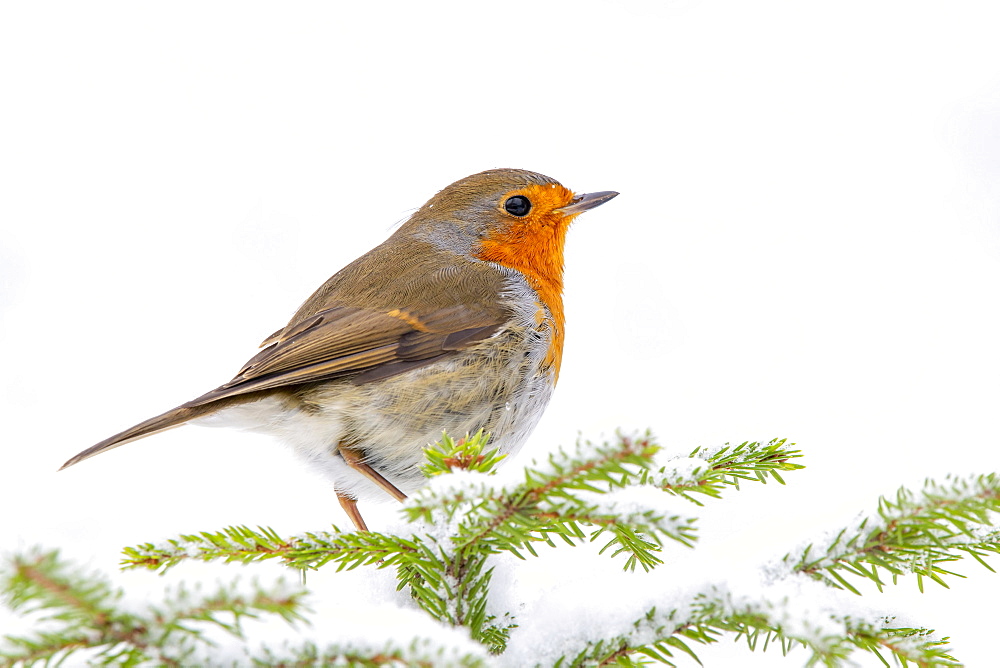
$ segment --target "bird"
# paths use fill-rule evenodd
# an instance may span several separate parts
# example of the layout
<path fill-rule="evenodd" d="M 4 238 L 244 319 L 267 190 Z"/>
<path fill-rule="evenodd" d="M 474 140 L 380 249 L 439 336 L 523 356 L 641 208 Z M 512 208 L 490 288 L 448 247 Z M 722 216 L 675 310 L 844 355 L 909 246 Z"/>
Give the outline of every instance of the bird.
<path fill-rule="evenodd" d="M 563 302 L 564 252 L 567 229 L 577 216 L 619 195 L 609 190 L 578 195 L 550 177 L 521 169 L 492 169 L 465 177 L 442 189 L 406 220 L 387 240 L 344 267 L 318 288 L 295 312 L 288 324 L 262 341 L 261 348 L 228 383 L 112 436 L 71 457 L 60 470 L 127 443 L 189 423 L 240 428 L 276 436 L 331 479 L 340 505 L 358 531 L 369 531 L 356 502 L 386 494 L 402 502 L 427 481 L 421 470 L 425 449 L 443 434 L 470 434 L 484 429 L 500 454 L 514 455 L 528 438 L 548 404 L 559 375 L 565 334 Z"/>

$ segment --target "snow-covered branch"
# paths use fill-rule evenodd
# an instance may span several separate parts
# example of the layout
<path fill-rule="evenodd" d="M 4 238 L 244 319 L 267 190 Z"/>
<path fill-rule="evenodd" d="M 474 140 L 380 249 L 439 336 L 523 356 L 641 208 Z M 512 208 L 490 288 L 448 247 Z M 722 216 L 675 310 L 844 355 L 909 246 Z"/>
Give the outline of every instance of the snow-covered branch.
<path fill-rule="evenodd" d="M 613 443 L 582 443 L 573 451 L 559 451 L 519 472 L 492 473 L 501 456 L 488 448 L 488 436 L 479 434 L 455 441 L 446 437 L 429 451 L 425 470 L 431 481 L 401 507 L 413 530 L 400 535 L 372 532 L 313 532 L 286 538 L 267 528 L 232 527 L 126 548 L 122 567 L 163 571 L 188 561 L 256 562 L 276 559 L 294 569 L 394 568 L 398 585 L 440 629 L 462 629 L 464 645 L 414 637 L 411 642 L 321 643 L 301 637 L 279 646 L 249 646 L 242 621 L 266 615 L 300 623 L 305 613 L 302 590 L 285 586 L 222 587 L 210 594 L 182 589 L 167 593 L 162 602 L 138 607 L 118 605 L 123 594 L 101 577 L 74 569 L 54 553 L 32 552 L 9 561 L 0 584 L 8 606 L 40 620 L 37 632 L 8 637 L 0 650 L 0 667 L 57 661 L 84 650 L 89 660 L 107 663 L 211 664 L 203 628 L 215 628 L 238 646 L 235 656 L 262 664 L 338 662 L 348 665 L 596 665 L 637 665 L 643 656 L 667 663 L 723 636 L 744 637 L 750 650 L 776 645 L 783 652 L 804 647 L 811 665 L 839 666 L 855 651 L 866 651 L 904 665 L 955 666 L 949 647 L 927 629 L 897 624 L 893 616 L 861 605 L 849 578 L 862 577 L 883 588 L 886 574 L 914 573 L 944 584 L 945 563 L 970 556 L 989 568 L 985 558 L 1000 551 L 1000 477 L 993 475 L 927 481 L 919 492 L 903 489 L 851 525 L 790 551 L 783 558 L 722 581 L 711 567 L 684 568 L 683 554 L 695 554 L 698 497 L 718 498 L 743 482 L 782 481 L 781 472 L 799 470 L 801 453 L 783 440 L 696 450 L 689 455 L 664 453 L 649 437 L 618 437 Z M 651 571 L 670 553 L 674 568 L 628 575 L 651 583 L 594 631 L 561 634 L 559 646 L 527 644 L 514 610 L 498 607 L 492 590 L 494 569 L 503 552 L 524 559 L 538 554 L 537 546 L 579 545 L 607 539 L 600 553 L 626 554 L 625 569 Z"/>
<path fill-rule="evenodd" d="M 971 557 L 993 572 L 983 557 L 1000 552 L 1000 534 L 995 525 L 1000 508 L 1000 476 L 989 474 L 962 478 L 949 476 L 942 482 L 927 480 L 918 493 L 901 487 L 893 499 L 881 498 L 876 512 L 860 516 L 852 525 L 810 543 L 784 557 L 781 567 L 790 572 L 803 573 L 837 587 L 860 593 L 846 577 L 858 577 L 869 580 L 881 590 L 885 584 L 883 573 L 891 574 L 893 584 L 900 575 L 914 573 L 921 591 L 925 577 L 947 588 L 943 575 L 963 576 L 943 568 L 942 564 Z"/>

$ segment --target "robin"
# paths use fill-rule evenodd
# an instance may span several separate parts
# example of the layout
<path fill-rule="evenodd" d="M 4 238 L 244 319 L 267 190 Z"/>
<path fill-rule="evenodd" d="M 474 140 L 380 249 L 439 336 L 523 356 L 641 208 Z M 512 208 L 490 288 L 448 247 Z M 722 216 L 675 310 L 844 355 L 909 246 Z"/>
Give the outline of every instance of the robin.
<path fill-rule="evenodd" d="M 445 432 L 460 434 L 486 430 L 501 453 L 513 454 L 523 445 L 548 403 L 559 374 L 564 339 L 563 286 L 563 252 L 567 228 L 576 216 L 617 196 L 616 191 L 577 195 L 546 175 L 521 170 L 499 169 L 477 173 L 447 186 L 419 209 L 391 237 L 335 274 L 307 299 L 284 328 L 272 334 L 232 380 L 199 397 L 104 440 L 69 459 L 62 469 L 121 445 L 186 423 L 243 428 L 278 436 L 332 478 L 339 501 L 358 530 L 368 530 L 356 504 L 358 497 L 385 492 L 402 501 L 425 481 L 420 469 L 424 448 Z"/>

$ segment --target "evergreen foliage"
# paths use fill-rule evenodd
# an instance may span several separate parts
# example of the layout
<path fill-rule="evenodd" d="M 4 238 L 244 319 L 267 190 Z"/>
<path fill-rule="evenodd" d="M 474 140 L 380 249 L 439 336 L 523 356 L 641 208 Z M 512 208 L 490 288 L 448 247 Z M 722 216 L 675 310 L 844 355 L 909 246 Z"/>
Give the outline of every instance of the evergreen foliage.
<path fill-rule="evenodd" d="M 6 636 L 0 646 L 0 666 L 56 665 L 70 657 L 105 666 L 225 664 L 214 651 L 219 632 L 243 644 L 241 662 L 256 665 L 500 665 L 518 619 L 511 612 L 491 614 L 490 595 L 495 555 L 509 553 L 524 560 L 536 555 L 538 546 L 575 546 L 600 540 L 602 551 L 627 570 L 658 568 L 667 543 L 689 549 L 697 545 L 697 507 L 749 482 L 783 482 L 781 475 L 801 468 L 802 453 L 784 440 L 696 450 L 687 455 L 665 456 L 649 437 L 619 437 L 612 443 L 581 443 L 571 452 L 559 451 L 521 471 L 493 472 L 502 457 L 488 447 L 488 436 L 482 433 L 456 441 L 446 436 L 428 450 L 425 471 L 430 483 L 402 506 L 411 533 L 319 531 L 286 538 L 267 528 L 231 527 L 125 548 L 122 568 L 165 571 L 188 561 L 252 562 L 276 559 L 294 569 L 394 568 L 398 583 L 432 619 L 466 629 L 476 644 L 470 649 L 423 637 L 371 646 L 351 642 L 251 647 L 240 623 L 247 618 L 276 617 L 301 626 L 309 623 L 304 590 L 284 583 L 222 586 L 209 593 L 182 587 L 137 611 L 103 576 L 79 570 L 54 552 L 34 551 L 8 558 L 0 575 L 0 590 L 8 607 L 37 621 L 34 632 Z M 920 491 L 902 490 L 843 530 L 794 550 L 762 571 L 763 588 L 743 593 L 724 583 L 704 581 L 637 614 L 629 626 L 609 630 L 604 637 L 580 637 L 575 648 L 538 664 L 561 666 L 634 666 L 651 659 L 672 666 L 679 655 L 697 656 L 693 647 L 729 635 L 744 638 L 749 649 L 805 647 L 810 665 L 838 666 L 860 649 L 903 665 L 956 666 L 946 641 L 927 629 L 895 627 L 892 619 L 823 602 L 842 591 L 861 594 L 852 581 L 868 580 L 880 589 L 907 572 L 947 587 L 945 564 L 970 556 L 991 570 L 986 558 L 1000 550 L 996 513 L 1000 511 L 1000 477 L 988 475 L 926 482 Z M 807 614 L 797 602 L 803 598 L 812 602 Z"/>
<path fill-rule="evenodd" d="M 805 573 L 830 585 L 861 594 L 844 576 L 854 576 L 872 580 L 881 592 L 885 584 L 879 571 L 891 573 L 893 585 L 900 574 L 915 573 L 922 592 L 925 577 L 947 588 L 944 575 L 965 577 L 940 567 L 942 563 L 953 562 L 969 555 L 989 570 L 994 571 L 984 559 L 987 554 L 1000 552 L 1000 532 L 991 523 L 990 513 L 1000 512 L 1000 480 L 996 474 L 963 478 L 948 476 L 942 484 L 928 479 L 921 490 L 916 493 L 901 487 L 894 500 L 880 499 L 876 514 L 861 517 L 854 526 L 845 528 L 823 543 L 808 544 L 799 556 L 786 555 L 785 560 L 796 572 Z"/>
<path fill-rule="evenodd" d="M 0 646 L 0 666 L 58 664 L 81 650 L 88 661 L 96 664 L 122 666 L 151 665 L 180 666 L 197 664 L 213 643 L 204 633 L 209 626 L 217 628 L 244 641 L 241 621 L 263 615 L 274 615 L 290 623 L 302 620 L 304 591 L 280 581 L 266 587 L 255 584 L 242 589 L 237 582 L 221 586 L 211 593 L 182 587 L 170 593 L 163 601 L 136 612 L 122 605 L 123 591 L 113 588 L 105 576 L 83 571 L 60 558 L 57 551 L 34 551 L 12 557 L 5 566 L 0 583 L 7 605 L 19 613 L 36 617 L 38 630 L 28 635 L 4 637 L 4 644 Z"/>

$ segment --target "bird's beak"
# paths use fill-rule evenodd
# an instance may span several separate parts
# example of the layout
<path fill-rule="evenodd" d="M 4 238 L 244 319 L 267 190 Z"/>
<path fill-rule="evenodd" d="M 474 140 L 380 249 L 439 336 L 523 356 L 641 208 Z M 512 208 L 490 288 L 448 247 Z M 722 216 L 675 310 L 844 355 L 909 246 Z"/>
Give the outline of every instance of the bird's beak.
<path fill-rule="evenodd" d="M 612 191 L 600 191 L 602 192 L 589 193 L 576 196 L 570 204 L 555 210 L 555 211 L 564 215 L 576 215 L 596 207 L 616 197 L 620 193 Z"/>

